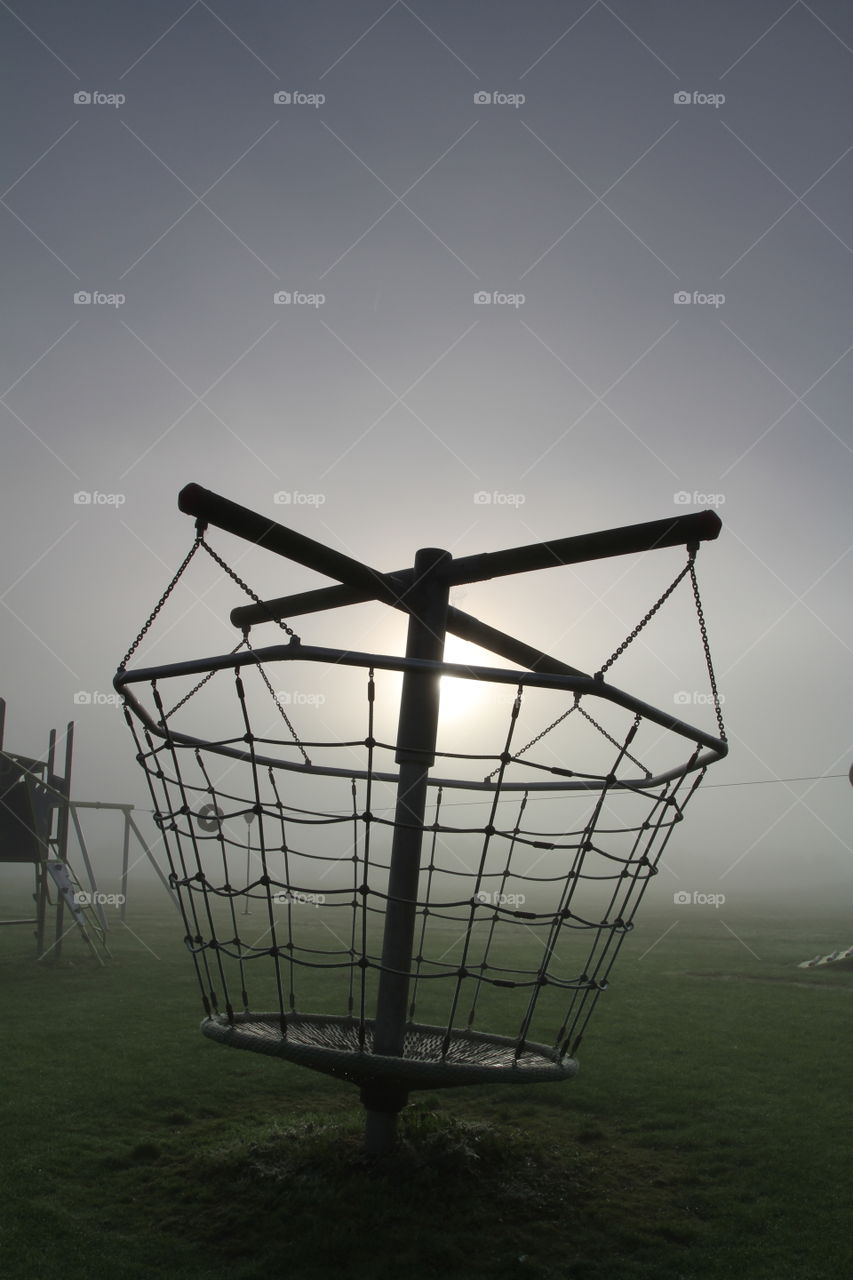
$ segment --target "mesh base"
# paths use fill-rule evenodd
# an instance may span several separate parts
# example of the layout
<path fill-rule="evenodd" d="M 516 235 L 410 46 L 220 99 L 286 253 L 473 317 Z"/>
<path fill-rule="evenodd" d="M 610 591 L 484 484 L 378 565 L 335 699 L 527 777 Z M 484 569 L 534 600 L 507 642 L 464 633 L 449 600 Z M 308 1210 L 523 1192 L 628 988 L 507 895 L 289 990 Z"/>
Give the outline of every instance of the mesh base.
<path fill-rule="evenodd" d="M 374 1023 L 364 1022 L 364 1046 L 360 1045 L 360 1023 L 351 1018 L 288 1014 L 286 1035 L 282 1034 L 279 1014 L 266 1013 L 236 1014 L 232 1023 L 223 1015 L 203 1020 L 201 1030 L 210 1038 L 232 1046 L 282 1058 L 359 1085 L 377 1081 L 398 1082 L 410 1089 L 489 1083 L 525 1083 L 572 1078 L 579 1068 L 574 1058 L 558 1059 L 555 1050 L 529 1042 L 519 1054 L 514 1039 L 470 1031 L 454 1030 L 444 1053 L 445 1029 L 412 1023 L 407 1029 L 402 1059 L 373 1054 Z"/>

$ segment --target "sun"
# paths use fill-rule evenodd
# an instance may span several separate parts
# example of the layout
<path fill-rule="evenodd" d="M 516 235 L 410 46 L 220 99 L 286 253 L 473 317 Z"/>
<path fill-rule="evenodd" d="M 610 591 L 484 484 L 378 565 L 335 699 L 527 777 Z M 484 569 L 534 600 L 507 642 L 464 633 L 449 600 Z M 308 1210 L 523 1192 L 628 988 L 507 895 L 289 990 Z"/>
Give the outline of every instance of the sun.
<path fill-rule="evenodd" d="M 447 676 L 442 676 L 440 682 L 440 715 L 442 721 L 466 718 L 474 714 L 484 701 L 484 691 L 482 683 L 474 679 L 465 679 Z M 445 662 L 470 665 L 484 665 L 484 653 L 479 647 L 449 634 L 445 643 L 444 658 Z"/>

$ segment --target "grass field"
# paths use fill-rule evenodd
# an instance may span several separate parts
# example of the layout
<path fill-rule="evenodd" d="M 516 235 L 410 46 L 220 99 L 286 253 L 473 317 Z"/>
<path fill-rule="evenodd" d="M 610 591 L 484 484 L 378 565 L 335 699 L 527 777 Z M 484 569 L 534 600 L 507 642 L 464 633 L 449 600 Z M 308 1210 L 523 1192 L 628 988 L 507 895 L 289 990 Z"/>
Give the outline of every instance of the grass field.
<path fill-rule="evenodd" d="M 399 1152 L 378 1167 L 360 1153 L 362 1114 L 355 1089 L 281 1062 L 215 1045 L 198 1034 L 201 1006 L 177 915 L 160 899 L 134 901 L 127 924 L 110 933 L 113 963 L 98 969 L 76 938 L 68 940 L 59 965 L 34 962 L 27 928 L 2 930 L 0 957 L 5 995 L 1 1271 L 11 1277 L 129 1280 L 154 1274 L 196 1280 L 261 1278 L 528 1277 L 588 1280 L 844 1280 L 853 1275 L 850 1066 L 853 1049 L 853 973 L 797 970 L 797 960 L 850 941 L 844 917 L 801 920 L 726 912 L 726 929 L 713 908 L 686 910 L 673 929 L 674 915 L 647 914 L 626 943 L 579 1055 L 582 1070 L 574 1082 L 504 1088 L 493 1086 L 413 1095 Z"/>

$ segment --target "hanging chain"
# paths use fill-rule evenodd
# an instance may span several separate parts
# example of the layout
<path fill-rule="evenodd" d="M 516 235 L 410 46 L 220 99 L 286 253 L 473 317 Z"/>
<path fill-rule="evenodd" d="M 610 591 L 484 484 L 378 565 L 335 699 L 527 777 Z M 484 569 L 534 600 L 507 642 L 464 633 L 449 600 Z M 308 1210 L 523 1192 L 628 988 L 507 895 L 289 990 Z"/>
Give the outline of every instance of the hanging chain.
<path fill-rule="evenodd" d="M 536 742 L 553 728 L 556 723 L 565 718 L 574 709 L 574 705 L 570 710 L 564 713 L 554 724 L 550 725 L 535 738 L 530 741 L 515 754 L 516 758 L 526 751 Z M 524 693 L 524 684 L 520 682 L 517 688 L 516 695 L 513 706 L 513 716 L 515 719 L 520 711 Z M 484 781 L 489 782 L 501 772 L 502 765 L 498 765 L 491 773 L 487 775 Z"/>
<path fill-rule="evenodd" d="M 602 679 L 604 674 L 629 646 L 658 611 L 687 574 L 690 573 L 695 584 L 694 565 L 697 547 L 692 544 L 689 548 L 689 558 L 687 564 L 648 612 L 599 670 L 595 674 L 595 679 Z"/>
<path fill-rule="evenodd" d="M 579 709 L 579 703 L 580 695 L 574 694 L 575 700 L 572 706 L 565 711 L 538 734 L 528 742 L 515 753 L 516 757 L 520 757 L 535 745 L 565 719 L 575 711 Z M 523 685 L 519 685 L 518 697 L 523 696 Z M 487 780 L 489 780 L 500 771 L 496 768 Z"/>
<path fill-rule="evenodd" d="M 587 712 L 579 705 L 580 714 L 608 741 L 621 752 L 644 773 L 647 778 L 652 776 L 650 770 L 638 759 L 627 750 L 628 739 L 624 742 L 620 742 L 614 737 Z M 634 724 L 635 729 L 640 721 L 640 716 L 638 712 Z"/>
<path fill-rule="evenodd" d="M 258 662 L 257 668 L 277 708 L 288 728 L 295 744 L 301 752 L 306 765 L 310 767 L 312 762 L 308 756 L 302 743 L 267 675 L 262 663 Z M 250 652 L 254 653 L 251 643 L 246 632 L 242 641 Z"/>
<path fill-rule="evenodd" d="M 580 704 L 581 695 L 576 693 L 573 705 L 564 712 L 515 753 L 515 759 L 519 758 L 535 745 L 574 712 L 577 711 L 617 749 L 624 750 L 624 754 L 648 777 L 652 776 L 644 764 L 625 749 L 624 745 L 606 731 Z M 495 769 L 489 776 L 487 781 L 496 775 L 499 770 Z"/>
<path fill-rule="evenodd" d="M 727 742 L 727 736 L 723 720 L 720 702 L 712 660 L 709 641 L 694 563 L 695 555 L 691 560 L 689 566 L 697 614 L 709 678 L 720 739 Z"/>
<path fill-rule="evenodd" d="M 604 674 L 625 651 L 659 610 L 686 576 L 690 575 L 717 719 L 721 739 L 726 740 L 710 649 L 695 569 L 695 562 L 699 544 L 689 544 L 688 549 L 688 562 L 651 608 L 595 675 L 595 679 L 603 679 Z M 573 713 L 577 710 L 614 745 L 620 746 L 580 705 L 580 695 L 575 694 L 575 700 L 572 706 L 559 716 L 516 753 L 517 757 L 525 753 Z M 648 774 L 641 762 L 627 753 L 630 759 Z"/>
<path fill-rule="evenodd" d="M 166 721 L 172 717 L 181 707 L 193 697 L 195 693 L 217 673 L 213 670 L 206 675 L 178 702 L 163 716 L 161 723 L 165 726 Z M 244 637 L 238 643 L 230 652 L 229 656 L 233 656 L 236 653 L 247 643 Z"/>
<path fill-rule="evenodd" d="M 119 671 L 124 671 L 130 659 L 147 633 L 171 594 L 199 547 L 203 541 L 203 529 L 197 525 L 196 536 L 192 547 L 137 636 L 119 665 Z"/>
<path fill-rule="evenodd" d="M 264 607 L 264 602 L 208 544 L 200 535 L 201 544 L 210 556 L 257 605 Z M 289 636 L 299 642 L 299 638 L 291 628 L 281 619 L 274 619 L 270 614 L 270 620 L 275 621 L 279 627 L 285 631 Z"/>

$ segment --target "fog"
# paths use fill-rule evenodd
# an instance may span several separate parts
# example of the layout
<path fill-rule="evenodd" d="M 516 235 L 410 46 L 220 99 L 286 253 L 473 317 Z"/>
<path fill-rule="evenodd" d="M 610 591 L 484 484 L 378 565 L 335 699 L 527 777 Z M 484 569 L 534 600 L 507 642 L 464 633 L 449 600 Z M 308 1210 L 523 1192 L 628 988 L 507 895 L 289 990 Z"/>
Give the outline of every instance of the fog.
<path fill-rule="evenodd" d="M 111 684 L 116 668 L 193 541 L 193 521 L 176 510 L 178 489 L 193 480 L 385 572 L 410 565 L 419 546 L 442 546 L 459 557 L 713 507 L 724 521 L 720 538 L 701 547 L 697 564 L 731 752 L 709 772 L 649 889 L 649 903 L 677 913 L 674 894 L 724 895 L 729 911 L 837 908 L 853 888 L 850 852 L 850 327 L 849 8 L 837 2 L 778 15 L 771 5 L 407 5 L 242 6 L 65 4 L 36 0 L 23 18 L 0 13 L 6 52 L 3 228 L 3 646 L 8 750 L 42 756 L 50 728 L 75 720 L 74 798 L 129 803 L 157 859 L 165 862 L 149 795 Z M 680 549 L 465 585 L 451 603 L 584 671 L 597 671 L 682 567 Z M 664 609 L 609 673 L 619 688 L 714 732 L 701 646 L 688 592 Z M 229 652 L 240 638 L 227 617 L 246 598 L 209 560 L 198 557 L 130 666 Z M 364 735 L 363 700 L 320 666 L 284 688 L 293 725 L 305 736 Z M 292 620 L 304 643 L 399 655 L 406 619 L 378 603 Z M 208 540 L 262 598 L 328 585 L 322 576 L 212 529 Z M 510 703 L 478 691 L 467 704 L 446 687 L 441 747 L 500 752 Z M 115 887 L 121 858 L 121 815 L 87 810 L 81 818 L 99 882 Z M 208 712 L 188 702 L 186 732 L 240 733 L 234 704 L 224 700 Z M 131 886 L 157 883 L 134 841 Z M 530 722 L 531 737 L 565 707 L 544 699 Z M 254 630 L 254 645 L 285 639 L 270 623 Z M 596 768 L 596 746 L 578 741 L 580 767 Z M 462 651 L 455 660 L 507 666 L 496 656 Z M 20 869 L 2 872 L 11 893 Z"/>

